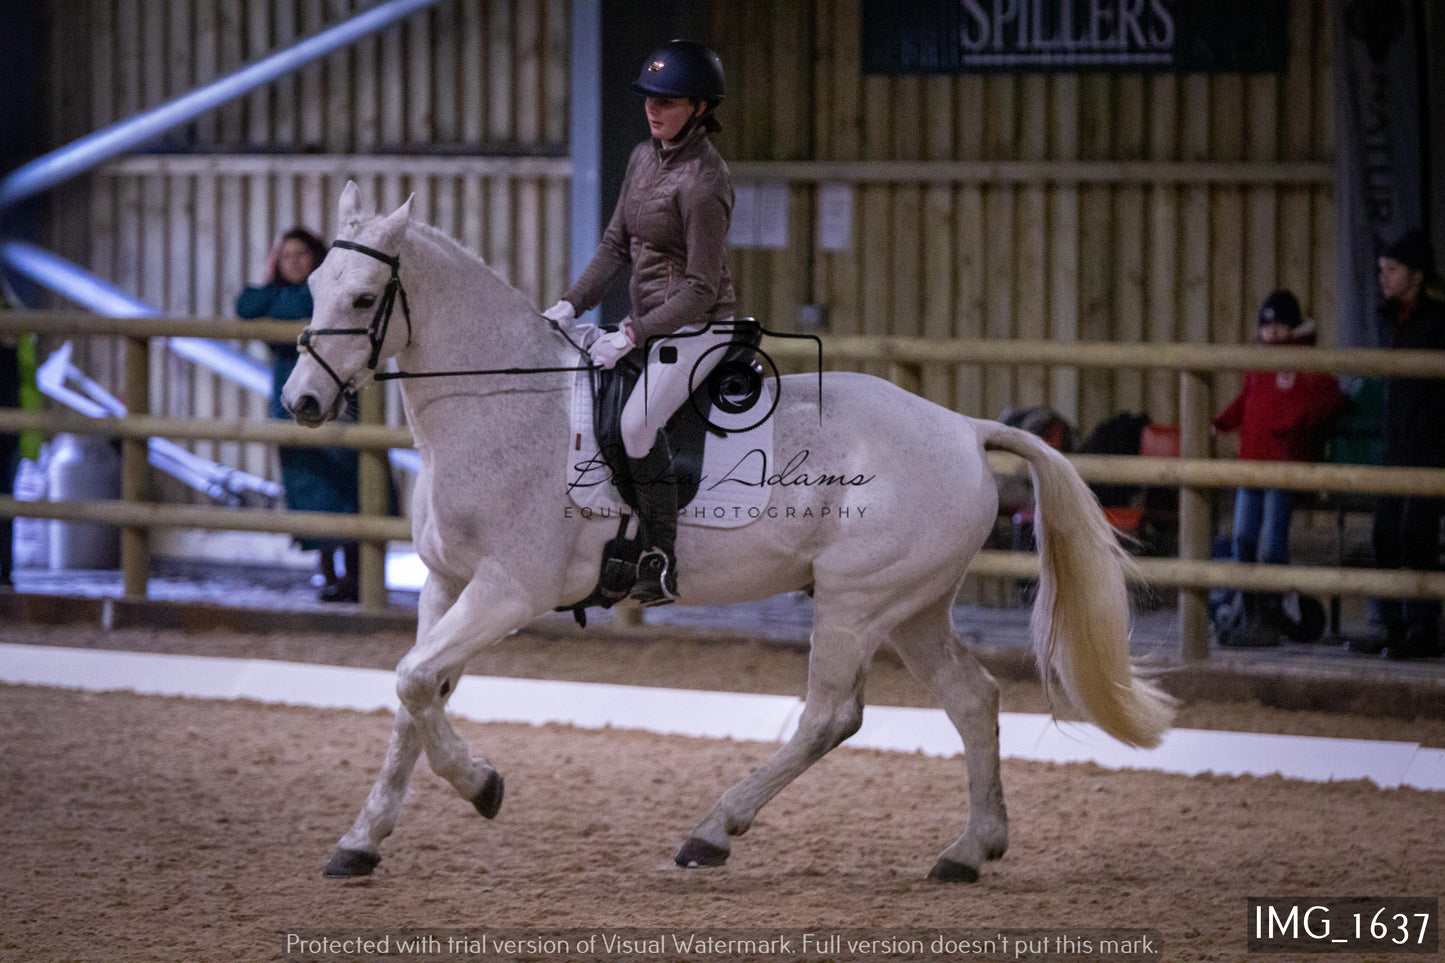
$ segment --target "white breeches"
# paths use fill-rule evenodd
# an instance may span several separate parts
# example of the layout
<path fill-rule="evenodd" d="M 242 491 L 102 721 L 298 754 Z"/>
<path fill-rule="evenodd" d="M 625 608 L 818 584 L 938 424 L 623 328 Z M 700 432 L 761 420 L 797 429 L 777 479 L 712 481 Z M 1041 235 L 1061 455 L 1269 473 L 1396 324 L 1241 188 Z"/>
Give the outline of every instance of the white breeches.
<path fill-rule="evenodd" d="M 634 459 L 644 458 L 654 445 L 658 431 L 687 400 L 692 390 L 701 384 L 726 353 L 720 346 L 736 340 L 730 318 L 713 323 L 712 329 L 702 333 L 706 325 L 701 323 L 683 327 L 672 335 L 653 341 L 648 353 L 647 371 L 635 386 L 624 407 L 621 419 L 621 431 L 627 457 Z M 658 357 L 661 348 L 669 346 L 676 348 L 676 362 L 664 364 Z"/>

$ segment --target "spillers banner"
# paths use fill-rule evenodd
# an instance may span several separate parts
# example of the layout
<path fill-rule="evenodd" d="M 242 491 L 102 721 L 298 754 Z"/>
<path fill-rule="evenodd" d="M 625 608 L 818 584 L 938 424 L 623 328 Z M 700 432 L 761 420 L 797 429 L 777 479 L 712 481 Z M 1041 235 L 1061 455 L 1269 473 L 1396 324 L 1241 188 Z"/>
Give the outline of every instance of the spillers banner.
<path fill-rule="evenodd" d="M 862 41 L 865 72 L 878 74 L 959 73 L 1108 70 L 1142 72 L 1277 72 L 1284 68 L 1288 52 L 1288 0 L 862 0 Z"/>
<path fill-rule="evenodd" d="M 1377 259 L 1383 249 L 1411 228 L 1424 226 L 1424 201 L 1422 183 L 1422 8 L 1409 0 L 1333 0 L 1337 121 L 1337 199 L 1340 265 L 1338 299 L 1340 344 L 1353 347 L 1381 346 L 1385 333 L 1377 321 L 1379 299 Z"/>

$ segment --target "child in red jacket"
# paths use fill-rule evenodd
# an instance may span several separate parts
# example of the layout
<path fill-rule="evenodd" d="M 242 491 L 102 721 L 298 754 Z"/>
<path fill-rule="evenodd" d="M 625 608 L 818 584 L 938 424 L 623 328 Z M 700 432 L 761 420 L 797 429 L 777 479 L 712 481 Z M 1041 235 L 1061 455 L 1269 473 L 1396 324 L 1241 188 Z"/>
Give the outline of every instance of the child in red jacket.
<path fill-rule="evenodd" d="M 1268 370 L 1247 372 L 1241 393 L 1212 421 L 1215 432 L 1241 431 L 1239 458 L 1249 460 L 1280 461 L 1316 461 L 1321 455 L 1324 426 L 1346 405 L 1347 397 L 1332 374 Z M 1287 563 L 1289 530 L 1294 503 L 1294 492 L 1276 488 L 1239 488 L 1236 495 L 1233 536 L 1233 556 L 1236 561 L 1281 564 Z M 1275 290 L 1264 300 L 1258 312 L 1258 340 L 1265 345 L 1311 345 L 1315 343 L 1314 323 L 1303 318 L 1297 298 L 1288 290 Z M 1252 600 L 1261 608 L 1257 618 L 1247 619 L 1244 633 L 1220 635 L 1221 645 L 1278 645 L 1276 630 L 1278 598 Z"/>

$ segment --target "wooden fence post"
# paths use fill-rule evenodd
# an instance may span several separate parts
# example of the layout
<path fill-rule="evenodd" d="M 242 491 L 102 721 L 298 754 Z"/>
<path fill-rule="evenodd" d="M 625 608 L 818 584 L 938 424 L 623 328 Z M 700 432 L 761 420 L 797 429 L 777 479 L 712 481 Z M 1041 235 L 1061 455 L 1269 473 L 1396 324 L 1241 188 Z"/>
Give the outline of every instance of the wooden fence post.
<path fill-rule="evenodd" d="M 1210 393 L 1207 373 L 1185 369 L 1180 371 L 1180 408 L 1181 458 L 1209 458 Z M 1179 493 L 1179 559 L 1184 560 L 1208 560 L 1210 552 L 1210 503 L 1205 489 L 1197 486 L 1181 486 Z M 1181 587 L 1179 594 L 1179 608 L 1182 661 L 1200 661 L 1209 659 L 1208 589 Z"/>
<path fill-rule="evenodd" d="M 123 591 L 124 596 L 143 597 L 147 596 L 150 555 L 150 532 L 145 526 L 124 526 L 121 531 L 121 560 Z M 141 336 L 125 338 L 125 387 L 127 414 L 133 416 L 149 415 L 149 338 Z M 122 500 L 130 504 L 149 501 L 149 478 L 148 438 L 136 437 L 122 439 Z"/>
<path fill-rule="evenodd" d="M 359 513 L 364 516 L 385 516 L 389 507 L 389 457 L 386 449 L 359 450 Z M 386 542 L 362 541 L 360 545 L 359 598 L 362 609 L 369 611 L 382 611 L 388 606 L 388 595 L 385 578 Z M 379 425 L 384 423 L 384 392 L 377 388 L 370 391 L 362 391 L 359 396 L 359 419 L 362 424 Z"/>

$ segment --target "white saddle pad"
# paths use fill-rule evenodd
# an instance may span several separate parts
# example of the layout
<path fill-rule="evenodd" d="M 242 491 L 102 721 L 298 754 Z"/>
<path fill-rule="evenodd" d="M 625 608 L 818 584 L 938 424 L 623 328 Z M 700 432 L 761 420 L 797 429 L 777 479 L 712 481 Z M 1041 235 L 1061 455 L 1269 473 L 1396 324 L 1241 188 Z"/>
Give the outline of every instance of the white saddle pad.
<path fill-rule="evenodd" d="M 762 418 L 773 406 L 772 386 L 764 382 L 764 394 L 751 410 L 758 414 L 747 421 L 763 420 L 753 428 L 719 437 L 710 431 L 706 437 L 701 482 L 697 495 L 679 514 L 679 524 L 721 528 L 742 527 L 765 515 L 773 488 L 764 481 L 773 468 L 773 427 L 771 418 Z M 571 425 L 566 454 L 566 482 L 571 499 L 584 518 L 594 514 L 616 518 L 619 512 L 630 511 L 611 482 L 611 476 L 598 451 L 593 424 L 593 402 L 588 375 L 584 370 L 573 375 Z"/>

